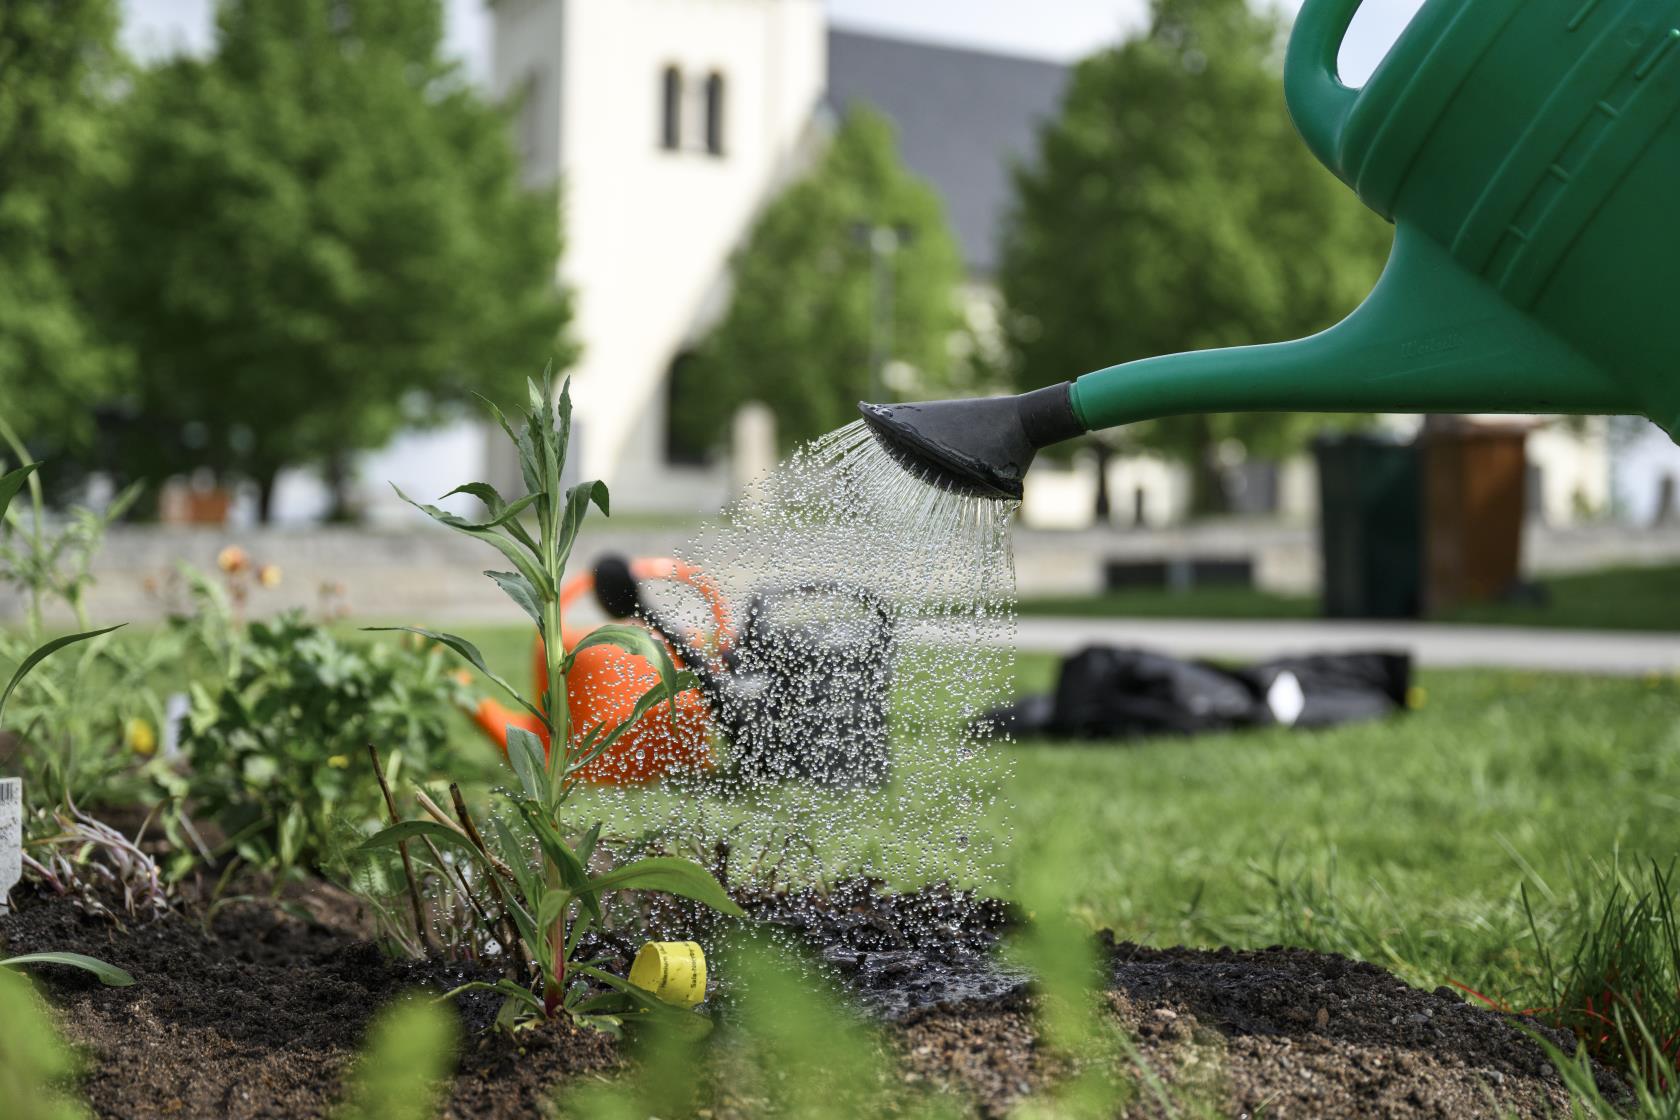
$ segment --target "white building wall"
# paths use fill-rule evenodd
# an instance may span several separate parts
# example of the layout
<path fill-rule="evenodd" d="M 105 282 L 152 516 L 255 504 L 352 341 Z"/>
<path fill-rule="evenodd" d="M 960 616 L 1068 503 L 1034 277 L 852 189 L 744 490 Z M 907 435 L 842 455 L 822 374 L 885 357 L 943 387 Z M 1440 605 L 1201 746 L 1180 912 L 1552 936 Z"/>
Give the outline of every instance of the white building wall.
<path fill-rule="evenodd" d="M 1109 525 L 1120 528 L 1165 527 L 1183 522 L 1189 506 L 1189 474 L 1182 466 L 1151 455 L 1111 456 L 1107 470 L 1110 505 Z M 1082 530 L 1095 527 L 1094 515 L 1096 492 L 1096 454 L 1081 448 L 1066 463 L 1047 456 L 1041 457 L 1024 479 L 1023 524 L 1034 529 Z M 1142 495 L 1142 523 L 1137 518 L 1140 491 Z"/>
<path fill-rule="evenodd" d="M 562 0 L 494 0 L 494 33 L 492 43 L 493 94 L 499 99 L 522 95 L 524 108 L 513 136 L 528 183 L 546 185 L 553 183 L 559 174 L 561 145 L 560 70 L 563 60 L 564 28 Z"/>
<path fill-rule="evenodd" d="M 1635 418 L 1621 418 L 1616 421 L 1613 439 L 1614 453 L 1614 511 L 1619 519 L 1637 526 L 1650 526 L 1658 515 L 1660 496 L 1666 478 L 1673 489 L 1680 492 L 1680 447 L 1660 428 L 1646 420 Z"/>
<path fill-rule="evenodd" d="M 1607 418 L 1590 416 L 1578 422 L 1578 430 L 1562 419 L 1557 419 L 1530 433 L 1526 442 L 1526 455 L 1530 469 L 1539 471 L 1539 513 L 1547 525 L 1563 526 L 1609 513 L 1611 494 L 1611 465 Z"/>
<path fill-rule="evenodd" d="M 826 81 L 825 24 L 820 0 L 504 0 L 496 5 L 496 83 L 502 93 L 519 88 L 545 65 L 553 67 L 565 251 L 561 276 L 576 293 L 574 332 L 584 351 L 574 371 L 578 469 L 613 485 L 615 508 L 714 509 L 727 488 L 727 471 L 682 472 L 664 466 L 663 394 L 669 362 L 692 340 L 734 249 L 809 126 Z M 706 154 L 699 111 L 686 114 L 682 150 L 662 149 L 662 73 L 669 64 L 680 68 L 698 106 L 700 85 L 714 72 L 725 79 L 723 156 Z"/>

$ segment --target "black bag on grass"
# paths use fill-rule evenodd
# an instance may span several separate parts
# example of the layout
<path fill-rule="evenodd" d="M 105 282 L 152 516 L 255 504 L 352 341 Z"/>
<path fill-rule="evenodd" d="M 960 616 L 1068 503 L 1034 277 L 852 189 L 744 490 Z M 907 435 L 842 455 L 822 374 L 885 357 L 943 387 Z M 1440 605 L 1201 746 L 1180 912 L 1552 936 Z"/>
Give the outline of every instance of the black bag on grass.
<path fill-rule="evenodd" d="M 1054 693 L 1031 697 L 988 713 L 981 721 L 1018 737 L 1048 737 L 1070 739 L 1129 739 L 1279 725 L 1313 728 L 1381 717 L 1404 709 L 1411 671 L 1409 654 L 1388 652 L 1339 653 L 1283 658 L 1235 670 L 1201 661 L 1187 661 L 1136 648 L 1092 646 L 1063 659 Z"/>

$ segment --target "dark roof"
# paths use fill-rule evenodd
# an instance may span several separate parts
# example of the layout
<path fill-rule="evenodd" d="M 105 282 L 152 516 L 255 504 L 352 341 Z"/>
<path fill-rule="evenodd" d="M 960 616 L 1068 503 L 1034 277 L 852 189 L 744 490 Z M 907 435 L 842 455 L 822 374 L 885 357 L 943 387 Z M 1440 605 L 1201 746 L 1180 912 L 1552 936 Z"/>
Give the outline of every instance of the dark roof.
<path fill-rule="evenodd" d="M 839 112 L 859 101 L 874 105 L 896 124 L 902 156 L 910 169 L 932 182 L 942 195 L 969 269 L 987 275 L 996 269 L 999 227 L 1011 202 L 1011 166 L 1017 161 L 1031 158 L 1036 149 L 1036 126 L 1057 109 L 1069 70 L 1054 63 L 878 36 L 860 32 L 830 29 L 828 36 L 828 104 Z"/>

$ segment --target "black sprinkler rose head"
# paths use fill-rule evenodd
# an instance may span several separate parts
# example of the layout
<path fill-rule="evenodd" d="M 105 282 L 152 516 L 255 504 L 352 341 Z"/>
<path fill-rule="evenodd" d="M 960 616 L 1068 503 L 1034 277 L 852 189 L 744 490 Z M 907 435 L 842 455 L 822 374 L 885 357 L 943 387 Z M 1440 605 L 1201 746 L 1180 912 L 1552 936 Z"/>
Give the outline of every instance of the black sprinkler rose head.
<path fill-rule="evenodd" d="M 1023 479 L 1039 448 L 1080 435 L 1086 430 L 1073 409 L 1069 382 L 1020 395 L 888 405 L 859 403 L 860 413 L 876 439 L 903 468 L 931 485 L 956 493 L 998 500 L 1020 500 L 1023 495 Z"/>

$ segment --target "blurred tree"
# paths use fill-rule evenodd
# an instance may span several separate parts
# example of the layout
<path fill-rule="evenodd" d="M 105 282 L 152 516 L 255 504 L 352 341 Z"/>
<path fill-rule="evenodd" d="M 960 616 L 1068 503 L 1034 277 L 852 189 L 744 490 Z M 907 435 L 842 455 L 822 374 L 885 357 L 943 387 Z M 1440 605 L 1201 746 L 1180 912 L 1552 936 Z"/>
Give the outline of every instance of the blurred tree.
<path fill-rule="evenodd" d="M 556 193 L 522 187 L 506 110 L 485 104 L 439 54 L 443 20 L 439 0 L 225 0 L 218 9 L 219 47 L 210 59 L 177 59 L 141 77 L 126 113 L 134 177 L 110 203 L 120 234 L 108 295 L 113 318 L 138 354 L 136 408 L 144 433 L 126 448 L 137 473 L 157 478 L 202 465 L 257 481 L 266 520 L 276 474 L 285 465 L 322 465 L 341 503 L 350 452 L 383 444 L 401 427 L 435 421 L 469 391 L 512 396 L 547 359 L 568 363 L 572 352 L 562 336 L 570 305 L 554 279 L 560 243 Z"/>
<path fill-rule="evenodd" d="M 1351 311 L 1369 290 L 1381 269 L 1392 232 L 1309 154 L 1287 117 L 1280 77 L 1280 27 L 1275 17 L 1254 12 L 1241 0 L 1157 0 L 1148 32 L 1078 64 L 1059 116 L 1041 132 L 1037 162 L 1016 172 L 1016 206 L 1005 234 L 1001 284 L 1007 305 L 1005 337 L 1019 388 L 1035 388 L 1113 364 L 1165 353 L 1275 341 L 1314 333 Z M 1257 456 L 1277 456 L 1295 449 L 1325 418 L 1298 413 L 1177 416 L 1130 427 L 1121 439 L 1186 463 L 1191 469 L 1194 513 L 1225 508 L 1217 457 L 1220 444 L 1233 439 Z"/>
<path fill-rule="evenodd" d="M 123 365 L 124 352 L 106 341 L 88 305 L 89 264 L 99 258 L 104 225 L 89 196 L 103 183 L 116 180 L 121 168 L 106 125 L 124 64 L 115 43 L 120 18 L 115 0 L 10 0 L 0 4 L 0 418 L 33 445 L 64 445 L 90 436 L 89 403 L 106 390 Z"/>
<path fill-rule="evenodd" d="M 851 108 L 813 169 L 770 202 L 732 262 L 733 293 L 727 313 L 699 348 L 695 376 L 680 378 L 671 403 L 673 430 L 688 447 L 712 447 L 727 436 L 731 416 L 744 402 L 763 401 L 776 415 L 778 436 L 784 446 L 821 435 L 857 417 L 856 402 L 871 393 L 872 366 L 882 356 L 913 368 L 918 389 L 947 384 L 953 372 L 952 338 L 961 325 L 957 291 L 963 275 L 959 249 L 946 224 L 939 196 L 900 163 L 891 122 L 866 107 Z"/>

